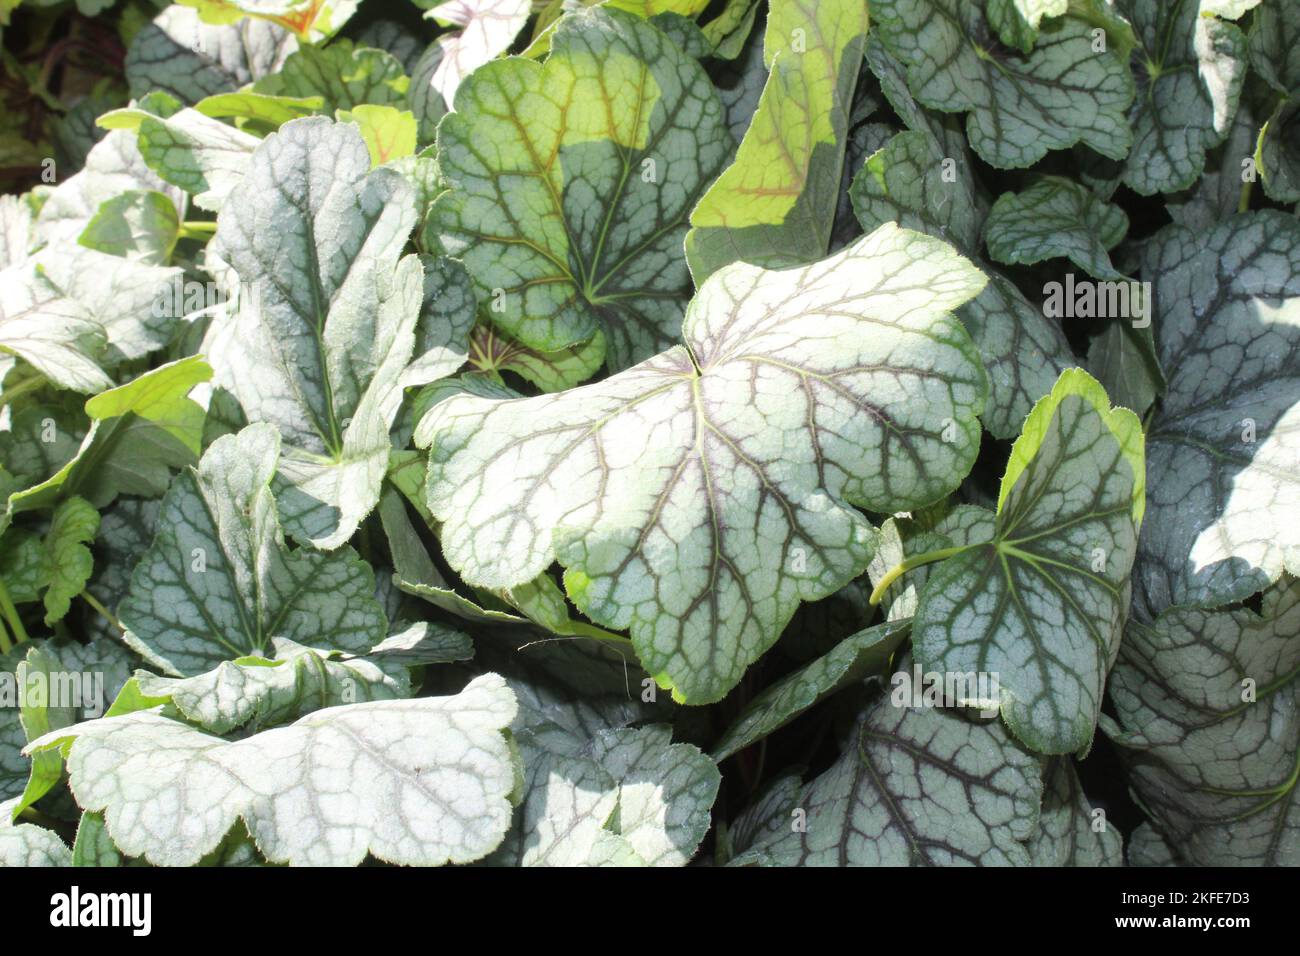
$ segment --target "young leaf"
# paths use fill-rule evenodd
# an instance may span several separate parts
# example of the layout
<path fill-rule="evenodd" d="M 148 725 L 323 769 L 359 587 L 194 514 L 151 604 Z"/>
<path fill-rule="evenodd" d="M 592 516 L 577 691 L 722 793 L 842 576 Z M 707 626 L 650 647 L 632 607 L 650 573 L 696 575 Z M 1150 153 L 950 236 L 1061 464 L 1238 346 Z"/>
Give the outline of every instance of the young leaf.
<path fill-rule="evenodd" d="M 1086 749 L 1092 740 L 1107 671 L 1115 656 L 1129 602 L 1128 581 L 1144 506 L 1143 437 L 1140 422 L 1128 409 L 1112 409 L 1102 387 L 1082 370 L 1070 370 L 1033 409 L 1014 447 L 1001 487 L 993 539 L 961 548 L 928 576 L 913 622 L 913 650 L 925 671 L 997 674 L 999 701 L 957 701 L 983 707 L 998 707 L 1015 737 L 1037 752 L 1059 754 Z"/>
<path fill-rule="evenodd" d="M 1133 140 L 1125 115 L 1134 98 L 1134 84 L 1127 67 L 1113 51 L 1098 49 L 1087 23 L 1070 16 L 1051 22 L 1030 54 L 1008 54 L 998 48 L 979 4 L 968 0 L 878 0 L 872 6 L 873 26 L 886 47 L 907 66 L 908 85 L 924 106 L 946 112 L 968 112 L 967 129 L 971 147 L 991 165 L 1002 168 L 1023 168 L 1034 164 L 1050 150 L 1067 148 L 1081 142 L 1103 155 L 1120 161 L 1126 155 Z"/>
<path fill-rule="evenodd" d="M 1160 363 L 1169 370 L 1168 389 L 1148 433 L 1150 509 L 1140 542 L 1134 582 L 1139 605 L 1151 619 L 1170 605 L 1218 606 L 1245 598 L 1278 579 L 1284 570 L 1300 574 L 1300 526 L 1286 518 L 1300 507 L 1300 482 L 1294 465 L 1300 450 L 1300 228 L 1295 218 L 1273 211 L 1237 216 L 1206 233 L 1170 226 L 1148 244 L 1142 269 L 1153 278 L 1156 313 L 1153 321 Z"/>
<path fill-rule="evenodd" d="M 1022 751 L 997 722 L 979 722 L 962 714 L 933 707 L 900 706 L 882 689 L 860 716 L 844 751 L 833 766 L 805 786 L 796 804 L 804 819 L 786 817 L 783 826 L 765 831 L 748 851 L 732 861 L 733 865 L 829 866 L 1026 865 L 1031 861 L 1026 843 L 1037 825 L 1043 773 L 1038 759 Z"/>
<path fill-rule="evenodd" d="M 691 214 L 692 231 L 686 236 L 686 254 L 697 285 L 722 266 L 738 260 L 771 268 L 807 263 L 824 257 L 830 250 L 830 232 L 838 200 L 852 104 L 862 60 L 867 24 L 867 7 L 857 0 L 772 0 L 763 42 L 763 60 L 770 73 L 747 133 L 734 160 L 701 199 Z"/>
<path fill-rule="evenodd" d="M 606 348 L 604 334 L 598 333 L 589 341 L 554 352 L 547 352 L 529 348 L 489 325 L 481 324 L 474 328 L 470 343 L 469 363 L 477 370 L 496 373 L 509 370 L 546 392 L 559 392 L 578 385 L 594 376 L 604 363 Z"/>
<path fill-rule="evenodd" d="M 699 64 L 676 49 L 654 26 L 630 14 L 595 8 L 562 19 L 545 64 L 511 57 L 482 66 L 458 90 L 456 108 L 438 127 L 439 163 L 450 188 L 431 209 L 427 236 L 467 266 L 494 323 L 526 346 L 548 351 L 564 349 L 605 332 L 610 367 L 618 371 L 652 355 L 675 341 L 690 292 L 690 278 L 680 252 L 690 210 L 722 165 L 732 146 L 717 96 Z"/>
<path fill-rule="evenodd" d="M 339 110 L 337 116 L 340 122 L 356 122 L 369 152 L 372 166 L 378 166 L 390 161 L 414 156 L 417 144 L 417 130 L 415 118 L 409 111 L 399 110 L 391 106 L 375 106 L 362 104 L 350 110 Z"/>
<path fill-rule="evenodd" d="M 1264 593 L 1260 613 L 1244 608 L 1209 611 L 1173 608 L 1150 625 L 1131 622 L 1110 684 L 1119 724 L 1106 732 L 1126 749 L 1134 795 L 1187 861 L 1201 866 L 1296 865 L 1300 862 L 1300 827 L 1295 823 L 1298 792 L 1295 771 L 1300 732 L 1296 714 L 1300 665 L 1300 582 L 1286 578 Z"/>
<path fill-rule="evenodd" d="M 416 219 L 412 191 L 404 179 L 392 169 L 371 170 L 370 155 L 356 127 L 312 117 L 288 123 L 256 149 L 247 177 L 233 189 L 220 213 L 214 247 L 235 270 L 242 288 L 238 318 L 219 330 L 209 350 L 219 382 L 237 396 L 248 419 L 277 425 L 285 444 L 279 472 L 288 485 L 279 501 L 289 533 L 320 548 L 333 549 L 349 539 L 377 501 L 390 449 L 388 434 L 402 397 L 400 377 L 412 357 L 425 277 L 419 257 L 401 254 Z"/>
<path fill-rule="evenodd" d="M 163 501 L 158 535 L 133 572 L 130 590 L 119 611 L 129 645 L 165 673 L 181 676 L 202 674 L 227 660 L 266 653 L 274 638 L 284 638 L 307 647 L 362 652 L 382 640 L 386 627 L 383 611 L 374 599 L 373 572 L 348 549 L 328 554 L 304 550 L 289 552 L 283 543 L 270 486 L 279 451 L 279 436 L 271 425 L 257 424 L 213 442 L 197 466 L 178 475 Z"/>
<path fill-rule="evenodd" d="M 439 403 L 417 428 L 417 443 L 431 446 L 427 503 L 442 526 L 443 554 L 469 584 L 497 589 L 525 584 L 560 560 L 568 594 L 587 616 L 606 627 L 630 628 L 640 661 L 681 700 L 704 704 L 722 698 L 752 661 L 774 642 L 800 602 L 828 596 L 861 572 L 872 556 L 874 532 L 852 504 L 883 513 L 929 504 L 953 489 L 969 469 L 976 451 L 985 384 L 975 351 L 962 327 L 945 312 L 979 292 L 984 277 L 940 242 L 887 224 L 835 256 L 806 268 L 772 272 L 737 262 L 711 277 L 691 304 L 684 326 L 686 343 L 624 373 L 556 396 L 502 402 L 460 395 Z"/>
<path fill-rule="evenodd" d="M 984 227 L 984 234 L 992 259 L 1005 264 L 1032 264 L 1059 257 L 1067 258 L 1090 275 L 1102 279 L 1119 280 L 1125 278 L 1112 265 L 1108 254 L 1124 237 L 1128 230 L 1128 217 L 1121 208 L 1101 201 L 1086 188 L 1066 177 L 1043 177 L 1021 193 L 1005 193 L 994 203 Z"/>
<path fill-rule="evenodd" d="M 268 861 L 304 865 L 358 865 L 369 855 L 394 863 L 422 866 L 472 862 L 496 848 L 509 825 L 516 766 L 504 733 L 517 711 L 514 695 L 499 676 L 486 674 L 452 697 L 356 704 L 322 710 L 292 724 L 229 743 L 149 710 L 84 723 L 44 736 L 27 747 L 28 754 L 57 748 L 65 757 L 74 795 L 85 810 L 102 811 L 111 840 L 128 856 L 141 856 L 158 865 L 194 865 L 217 845 L 241 816 Z"/>
<path fill-rule="evenodd" d="M 72 598 L 82 591 L 94 567 L 93 557 L 86 545 L 94 540 L 100 521 L 99 513 L 83 498 L 71 497 L 61 502 L 54 511 L 44 543 L 47 564 L 51 576 L 44 598 L 46 626 L 52 625 L 66 616 Z"/>

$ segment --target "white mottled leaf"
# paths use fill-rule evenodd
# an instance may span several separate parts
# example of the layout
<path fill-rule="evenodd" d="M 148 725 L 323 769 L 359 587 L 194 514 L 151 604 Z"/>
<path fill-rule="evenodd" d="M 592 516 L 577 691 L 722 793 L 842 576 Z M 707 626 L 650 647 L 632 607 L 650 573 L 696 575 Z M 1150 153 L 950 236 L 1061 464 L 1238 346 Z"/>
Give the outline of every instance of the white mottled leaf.
<path fill-rule="evenodd" d="M 501 589 L 528 583 L 559 559 L 570 599 L 598 625 L 630 630 L 638 655 L 651 674 L 680 699 L 703 703 L 718 700 L 778 635 L 800 602 L 828 596 L 861 572 L 871 558 L 876 533 L 851 504 L 886 513 L 929 504 L 951 491 L 970 468 L 976 450 L 985 384 L 975 351 L 961 325 L 947 313 L 983 288 L 984 276 L 939 241 L 887 224 L 835 256 L 807 268 L 773 271 L 736 263 L 710 277 L 691 304 L 683 330 L 687 343 L 603 382 L 551 396 L 502 402 L 460 394 L 436 405 L 417 427 L 417 443 L 431 447 L 428 492 L 446 558 L 470 585 Z"/>
<path fill-rule="evenodd" d="M 229 743 L 150 710 L 96 720 L 52 733 L 28 745 L 28 753 L 57 748 L 65 756 L 74 796 L 85 810 L 102 811 L 110 837 L 123 853 L 161 865 L 193 865 L 214 848 L 241 817 L 267 860 L 298 865 L 358 865 L 370 854 L 388 862 L 416 865 L 472 862 L 495 849 L 509 825 L 516 766 L 503 732 L 517 712 L 514 695 L 500 677 L 486 674 L 455 696 L 346 705 L 316 712 L 292 724 Z"/>

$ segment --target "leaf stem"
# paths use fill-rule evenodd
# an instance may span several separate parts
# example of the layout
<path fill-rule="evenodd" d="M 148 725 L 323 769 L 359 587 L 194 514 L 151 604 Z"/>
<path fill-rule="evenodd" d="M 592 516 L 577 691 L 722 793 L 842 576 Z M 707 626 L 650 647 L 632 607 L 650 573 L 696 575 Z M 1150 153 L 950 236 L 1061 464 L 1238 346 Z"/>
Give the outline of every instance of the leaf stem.
<path fill-rule="evenodd" d="M 17 384 L 0 395 L 0 408 L 4 407 L 17 398 L 29 392 L 39 389 L 46 381 L 43 376 L 38 375 Z"/>
<path fill-rule="evenodd" d="M 0 622 L 0 654 L 6 654 L 13 649 L 13 645 L 9 638 L 6 628 Z"/>
<path fill-rule="evenodd" d="M 937 550 L 910 557 L 899 563 L 886 573 L 873 590 L 869 598 L 869 603 L 873 606 L 878 605 L 882 599 L 886 590 L 900 577 L 910 571 L 927 564 L 947 559 L 969 549 L 972 545 L 961 545 Z"/>
<path fill-rule="evenodd" d="M 1253 181 L 1249 180 L 1245 180 L 1242 185 L 1239 196 L 1238 213 L 1244 213 L 1249 210 L 1253 186 Z"/>
<path fill-rule="evenodd" d="M 125 629 L 116 616 L 103 604 L 87 590 L 83 589 L 79 596 L 114 627 L 120 631 L 125 632 Z"/>
<path fill-rule="evenodd" d="M 203 221 L 187 221 L 180 224 L 178 237 L 185 239 L 201 239 L 206 241 L 214 236 L 216 231 L 217 222 Z"/>
<path fill-rule="evenodd" d="M 0 579 L 0 609 L 9 625 L 12 632 L 15 644 L 20 644 L 28 641 L 28 635 L 16 608 L 2 579 Z"/>

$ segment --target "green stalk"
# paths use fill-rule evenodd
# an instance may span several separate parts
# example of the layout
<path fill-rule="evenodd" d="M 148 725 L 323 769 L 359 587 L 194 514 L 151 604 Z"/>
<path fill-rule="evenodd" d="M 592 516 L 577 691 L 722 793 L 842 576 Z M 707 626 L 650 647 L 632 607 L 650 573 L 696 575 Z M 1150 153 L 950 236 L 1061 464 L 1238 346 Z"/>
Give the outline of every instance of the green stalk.
<path fill-rule="evenodd" d="M 20 644 L 28 641 L 28 635 L 16 608 L 2 579 L 0 579 L 0 609 L 12 632 L 15 644 Z"/>
<path fill-rule="evenodd" d="M 180 224 L 178 237 L 184 239 L 197 239 L 205 241 L 215 235 L 217 223 L 206 221 L 187 221 Z"/>
<path fill-rule="evenodd" d="M 908 558 L 894 567 L 881 579 L 872 592 L 869 598 L 869 603 L 873 606 L 878 605 L 882 599 L 886 590 L 901 576 L 914 569 L 930 563 L 947 559 L 969 549 L 972 545 L 962 545 L 928 552 Z"/>
<path fill-rule="evenodd" d="M 41 376 L 37 375 L 16 385 L 0 395 L 0 408 L 4 407 L 17 398 L 27 393 L 38 389 L 45 384 L 45 379 Z"/>
<path fill-rule="evenodd" d="M 13 645 L 6 630 L 2 622 L 0 625 L 0 654 L 5 654 L 12 650 Z"/>
<path fill-rule="evenodd" d="M 116 629 L 120 631 L 125 631 L 125 629 L 115 615 L 87 590 L 83 590 L 79 596 Z"/>

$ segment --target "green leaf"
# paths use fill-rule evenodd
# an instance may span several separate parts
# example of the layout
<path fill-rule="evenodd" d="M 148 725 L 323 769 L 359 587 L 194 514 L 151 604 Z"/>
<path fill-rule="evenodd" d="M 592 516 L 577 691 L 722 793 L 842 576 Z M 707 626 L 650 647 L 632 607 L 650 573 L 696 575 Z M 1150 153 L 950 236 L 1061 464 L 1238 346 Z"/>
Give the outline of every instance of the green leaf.
<path fill-rule="evenodd" d="M 420 257 L 402 254 L 416 218 L 411 187 L 394 169 L 371 169 L 370 155 L 356 127 L 318 117 L 291 121 L 257 147 L 247 177 L 232 190 L 220 214 L 214 248 L 235 269 L 243 289 L 238 316 L 219 331 L 208 347 L 218 383 L 237 397 L 248 420 L 275 424 L 283 438 L 280 505 L 289 534 L 331 550 L 349 539 L 377 501 L 390 450 L 389 431 L 402 398 L 400 378 L 412 358 L 423 297 L 427 297 Z"/>
<path fill-rule="evenodd" d="M 1030 855 L 1026 845 L 1037 825 L 1042 778 L 1039 760 L 1020 749 L 997 722 L 978 722 L 959 713 L 933 707 L 895 706 L 888 691 L 881 690 L 860 716 L 838 761 L 804 787 L 795 809 L 802 811 L 802 821 L 787 814 L 781 826 L 768 829 L 733 864 L 800 866 L 1029 865 Z"/>
<path fill-rule="evenodd" d="M 374 48 L 356 47 L 348 39 L 339 39 L 325 47 L 303 46 L 287 58 L 279 71 L 267 75 L 253 83 L 252 92 L 284 97 L 321 97 L 326 111 L 350 110 L 360 105 L 405 107 L 409 82 L 401 63 L 388 52 Z"/>
<path fill-rule="evenodd" d="M 61 502 L 54 511 L 44 543 L 51 579 L 44 596 L 45 624 L 51 626 L 67 614 L 72 599 L 82 591 L 93 570 L 94 560 L 87 544 L 93 541 L 100 524 L 100 515 L 87 501 L 78 497 L 71 497 Z"/>
<path fill-rule="evenodd" d="M 6 687 L 4 706 L 0 706 L 0 801 L 16 798 L 6 813 L 0 808 L 0 827 L 8 822 L 29 778 L 29 762 L 19 753 L 27 740 L 21 723 L 18 699 L 10 697 Z M 0 653 L 0 681 L 18 691 L 16 670 L 28 651 L 22 644 L 7 653 Z"/>
<path fill-rule="evenodd" d="M 108 254 L 156 266 L 167 265 L 179 235 L 180 224 L 175 207 L 170 198 L 160 192 L 132 190 L 102 204 L 78 239 L 81 245 Z"/>
<path fill-rule="evenodd" d="M 391 635 L 367 653 L 366 659 L 383 667 L 393 663 L 411 667 L 435 663 L 447 663 L 468 660 L 474 656 L 474 646 L 468 635 L 441 624 L 421 621 Z"/>
<path fill-rule="evenodd" d="M 1131 56 L 1139 88 L 1131 116 L 1134 144 L 1124 166 L 1124 182 L 1141 195 L 1178 191 L 1193 184 L 1205 167 L 1206 151 L 1226 139 L 1238 104 L 1245 72 L 1246 40 L 1238 26 L 1212 17 L 1199 16 L 1195 0 L 1117 0 L 1118 6 L 1134 27 L 1139 44 Z"/>
<path fill-rule="evenodd" d="M 133 678 L 140 693 L 154 701 L 168 701 L 184 719 L 211 733 L 223 735 L 249 724 L 254 731 L 277 725 L 327 707 L 378 700 L 402 699 L 410 696 L 410 680 L 405 668 L 399 665 L 383 666 L 365 657 L 339 660 L 334 652 L 310 649 L 277 637 L 273 657 L 250 656 L 222 662 L 212 670 L 189 678 L 159 677 L 141 670 Z"/>
<path fill-rule="evenodd" d="M 722 266 L 738 260 L 769 267 L 803 264 L 822 258 L 830 251 L 831 229 L 839 196 L 852 104 L 862 60 L 867 24 L 867 7 L 856 0 L 772 0 L 764 37 L 763 60 L 770 72 L 757 109 L 732 164 L 718 178 L 691 213 L 692 231 L 686 235 L 686 253 L 697 285 Z"/>
<path fill-rule="evenodd" d="M 1300 745 L 1300 724 L 1295 717 L 1300 688 L 1300 583 L 1286 578 L 1264 593 L 1259 614 L 1246 608 L 1211 611 L 1173 608 L 1150 625 L 1131 621 L 1109 687 L 1117 712 L 1117 725 L 1106 730 L 1127 751 L 1126 760 L 1135 797 L 1189 864 L 1204 866 L 1293 866 L 1300 862 L 1300 828 L 1295 821 L 1298 800 L 1295 768 Z"/>
<path fill-rule="evenodd" d="M 879 547 L 867 571 L 888 621 L 908 620 L 915 615 L 921 589 L 935 565 L 920 564 L 915 566 L 902 577 L 891 575 L 891 571 L 905 561 L 941 550 L 975 545 L 991 540 L 994 534 L 995 517 L 992 512 L 974 505 L 958 505 L 937 520 L 931 521 L 925 514 L 887 519 L 882 525 Z"/>
<path fill-rule="evenodd" d="M 1245 598 L 1278 579 L 1282 572 L 1300 573 L 1300 528 L 1287 518 L 1300 506 L 1300 484 L 1294 466 L 1300 449 L 1300 225 L 1295 218 L 1275 211 L 1236 216 L 1207 233 L 1170 226 L 1148 243 L 1141 270 L 1154 279 L 1155 330 L 1159 361 L 1168 371 L 1168 390 L 1148 429 L 1150 509 L 1140 542 L 1134 581 L 1138 604 L 1150 619 L 1171 605 L 1218 606 Z"/>
<path fill-rule="evenodd" d="M 1116 405 L 1128 408 L 1140 416 L 1145 416 L 1165 386 L 1163 377 L 1152 370 L 1153 345 L 1149 329 L 1145 331 L 1136 329 L 1126 321 L 1110 321 L 1088 349 L 1087 368 L 1106 389 Z"/>
<path fill-rule="evenodd" d="M 909 633 L 907 623 L 893 622 L 866 629 L 843 640 L 829 653 L 770 685 L 763 693 L 751 700 L 714 747 L 712 755 L 719 762 L 768 736 L 829 695 L 871 674 L 886 671 L 892 654 Z"/>
<path fill-rule="evenodd" d="M 880 0 L 872 5 L 873 26 L 886 47 L 907 66 L 908 86 L 923 105 L 946 112 L 968 112 L 967 129 L 971 147 L 987 162 L 999 168 L 1028 168 L 1053 149 L 1064 149 L 1081 142 L 1117 161 L 1127 154 L 1133 138 L 1124 115 L 1133 101 L 1134 85 L 1127 67 L 1113 51 L 1097 49 L 1087 23 L 1069 16 L 1046 25 L 1032 53 L 1022 54 L 999 50 L 978 3 L 967 0 Z"/>
<path fill-rule="evenodd" d="M 212 118 L 195 109 L 185 108 L 165 115 L 157 114 L 141 106 L 111 111 L 100 118 L 98 124 L 108 129 L 137 131 L 140 153 L 151 170 L 164 180 L 192 195 L 195 205 L 210 212 L 219 210 L 226 197 L 247 173 L 253 152 L 261 142 L 258 138 Z"/>
<path fill-rule="evenodd" d="M 102 813 L 83 813 L 79 822 L 72 850 L 71 866 L 80 867 L 116 867 L 122 865 L 122 857 L 109 836 L 105 827 Z"/>
<path fill-rule="evenodd" d="M 1036 404 L 1012 450 L 1000 492 L 993 539 L 965 548 L 931 572 L 921 592 L 913 626 L 913 650 L 923 670 L 952 674 L 996 674 L 999 701 L 958 699 L 960 705 L 998 707 L 1015 737 L 1037 752 L 1058 754 L 1087 749 L 1092 739 L 1108 668 L 1114 659 L 1129 601 L 1128 581 L 1144 506 L 1143 436 L 1140 422 L 1128 409 L 1112 409 L 1103 388 L 1086 373 L 1078 369 L 1065 372 L 1051 394 Z"/>
<path fill-rule="evenodd" d="M 361 104 L 350 110 L 338 110 L 337 117 L 340 122 L 353 122 L 357 124 L 370 155 L 372 166 L 379 166 L 392 160 L 414 156 L 417 144 L 417 123 L 412 113 L 389 106 L 376 106 Z"/>
<path fill-rule="evenodd" d="M 1294 203 L 1300 200 L 1300 10 L 1289 4 L 1264 6 L 1253 15 L 1248 40 L 1249 61 L 1254 69 L 1280 97 L 1270 117 L 1260 130 L 1255 158 L 1265 193 L 1277 202 Z"/>
<path fill-rule="evenodd" d="M 172 4 L 142 27 L 129 44 L 125 64 L 126 79 L 132 96 L 138 99 L 155 90 L 163 91 L 190 105 L 208 96 L 233 91 L 281 68 L 286 57 L 297 48 L 297 40 L 283 28 L 260 19 L 247 19 L 228 25 L 203 23 L 196 11 Z"/>
<path fill-rule="evenodd" d="M 534 399 L 495 401 L 462 394 L 437 404 L 416 430 L 417 443 L 431 446 L 428 495 L 448 561 L 470 585 L 499 589 L 525 584 L 559 559 L 570 599 L 591 619 L 609 628 L 630 628 L 640 661 L 679 699 L 703 704 L 719 699 L 779 634 L 799 603 L 831 594 L 862 571 L 871 557 L 875 533 L 852 504 L 883 513 L 929 504 L 953 489 L 970 468 L 977 446 L 985 380 L 966 332 L 946 313 L 981 289 L 984 277 L 940 242 L 887 224 L 821 264 L 775 273 L 737 262 L 710 278 L 690 306 L 683 331 L 689 350 L 679 347 L 601 383 Z"/>
<path fill-rule="evenodd" d="M 450 376 L 462 367 L 468 359 L 470 334 L 475 322 L 477 305 L 471 278 L 457 261 L 444 257 L 421 256 L 424 271 L 423 300 L 415 332 L 414 358 L 401 375 L 401 386 L 406 387 L 422 386 Z"/>
<path fill-rule="evenodd" d="M 1260 131 L 1255 156 L 1256 165 L 1266 195 L 1277 202 L 1290 203 L 1300 201 L 1300 99 L 1283 99 Z"/>
<path fill-rule="evenodd" d="M 171 471 L 191 463 L 197 456 L 204 415 L 202 408 L 186 396 L 193 387 L 211 377 L 211 369 L 197 356 L 165 364 L 122 386 L 101 393 L 86 401 L 85 410 L 92 422 L 74 457 L 45 481 L 9 497 L 9 514 L 45 507 L 74 494 L 85 498 L 97 509 L 105 507 L 120 493 L 154 497 L 163 493 L 171 481 Z"/>
<path fill-rule="evenodd" d="M 471 862 L 497 847 L 509 824 L 516 767 L 504 732 L 517 712 L 514 695 L 499 676 L 486 674 L 452 697 L 356 704 L 322 710 L 292 724 L 229 743 L 150 710 L 85 723 L 47 735 L 28 746 L 28 753 L 57 748 L 65 755 L 74 795 L 85 810 L 102 811 L 111 840 L 128 856 L 141 856 L 157 865 L 193 865 L 218 844 L 240 817 L 268 861 L 303 865 L 358 865 L 370 854 L 387 862 L 416 865 Z M 176 809 L 160 816 L 148 808 L 163 805 Z"/>
<path fill-rule="evenodd" d="M 257 424 L 213 442 L 196 467 L 178 475 L 163 501 L 158 534 L 133 573 L 129 594 L 119 609 L 128 644 L 165 673 L 181 676 L 202 674 L 226 660 L 265 654 L 275 637 L 326 650 L 362 652 L 382 640 L 387 622 L 374 597 L 374 578 L 369 568 L 349 548 L 327 554 L 301 549 L 290 553 L 283 544 L 270 487 L 279 451 L 279 437 L 272 425 Z"/>
<path fill-rule="evenodd" d="M 992 259 L 1005 264 L 1033 264 L 1060 257 L 1065 258 L 1096 278 L 1117 280 L 1125 278 L 1113 266 L 1108 254 L 1124 237 L 1128 230 L 1128 217 L 1121 208 L 1102 201 L 1084 186 L 1064 177 L 1048 176 L 1039 179 L 1021 193 L 1005 193 L 993 204 L 983 232 Z"/>
<path fill-rule="evenodd" d="M 320 96 L 294 97 L 244 92 L 218 94 L 201 99 L 195 106 L 196 111 L 213 118 L 251 121 L 271 132 L 290 120 L 315 114 L 324 110 L 324 98 Z"/>
<path fill-rule="evenodd" d="M 19 712 L 23 735 L 28 742 L 51 731 L 70 726 L 81 719 L 101 716 L 108 700 L 117 693 L 129 672 L 131 657 L 118 643 L 98 639 L 87 644 L 58 640 L 32 643 L 16 669 L 17 686 L 23 690 Z M 37 802 L 58 784 L 62 776 L 62 763 L 57 754 L 41 753 L 32 756 L 30 772 L 20 800 L 12 806 L 14 816 Z"/>
<path fill-rule="evenodd" d="M 1091 867 L 1123 865 L 1123 840 L 1118 830 L 1109 821 L 1101 808 L 1094 808 L 1084 792 L 1070 758 L 1056 758 L 1045 771 L 1045 788 L 1038 832 L 1028 845 L 1035 866 L 1082 866 Z"/>
<path fill-rule="evenodd" d="M 431 209 L 425 241 L 464 261 L 495 324 L 526 346 L 547 351 L 562 350 L 605 332 L 610 367 L 618 371 L 652 355 L 675 341 L 690 292 L 690 277 L 680 252 L 690 210 L 725 160 L 732 146 L 718 98 L 700 64 L 681 53 L 651 24 L 619 11 L 589 10 L 562 19 L 545 64 L 517 57 L 494 61 L 478 69 L 458 90 L 456 108 L 438 127 L 439 164 L 450 188 Z"/>
<path fill-rule="evenodd" d="M 512 372 L 546 392 L 559 392 L 578 385 L 594 376 L 604 363 L 606 346 L 603 334 L 599 333 L 588 341 L 556 352 L 546 352 L 529 348 L 489 325 L 481 324 L 476 326 L 471 336 L 469 362 L 477 370 L 499 374 L 504 371 Z"/>
<path fill-rule="evenodd" d="M 137 147 L 136 136 L 128 131 L 111 131 L 91 149 L 81 171 L 61 181 L 50 193 L 37 217 L 35 227 L 36 236 L 42 243 L 75 242 L 104 203 L 129 190 L 151 190 L 163 192 L 176 204 L 178 215 L 184 215 L 184 195 L 161 179 L 147 166 Z"/>
<path fill-rule="evenodd" d="M 72 864 L 71 851 L 53 831 L 31 824 L 16 824 L 10 821 L 16 799 L 0 803 L 0 867 L 65 867 Z"/>
<path fill-rule="evenodd" d="M 889 220 L 954 243 L 963 253 L 974 258 L 980 254 L 980 237 L 986 209 L 962 145 L 956 157 L 945 155 L 951 130 L 931 127 L 927 117 L 890 75 L 897 68 L 877 46 L 871 59 L 894 106 L 920 128 L 899 134 L 870 156 L 850 187 L 850 198 L 859 221 L 868 232 Z M 984 418 L 986 427 L 997 437 L 1014 437 L 1036 400 L 1050 390 L 1060 373 L 1073 363 L 1071 350 L 1058 324 L 1048 319 L 1041 308 L 1031 304 L 1013 283 L 981 260 L 975 260 L 992 278 L 981 294 L 957 312 L 978 348 L 989 377 L 990 395 Z"/>

